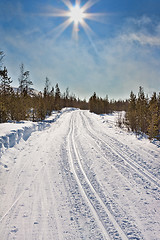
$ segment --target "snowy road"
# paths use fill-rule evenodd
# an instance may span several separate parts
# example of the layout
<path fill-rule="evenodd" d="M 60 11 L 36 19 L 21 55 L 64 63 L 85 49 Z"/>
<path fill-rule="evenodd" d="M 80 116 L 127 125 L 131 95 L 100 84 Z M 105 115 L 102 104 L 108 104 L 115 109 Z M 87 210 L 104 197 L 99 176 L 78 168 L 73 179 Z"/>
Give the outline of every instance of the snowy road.
<path fill-rule="evenodd" d="M 48 128 L 40 132 L 33 132 L 27 141 L 20 141 L 20 143 L 9 149 L 3 154 L 1 160 L 2 164 L 0 170 L 0 240 L 14 239 L 23 240 L 77 240 L 81 239 L 85 240 L 122 239 L 143 239 L 156 240 L 160 239 L 160 149 L 146 139 L 138 140 L 134 135 L 116 127 L 112 120 L 112 116 L 98 116 L 87 111 L 74 110 L 76 111 L 66 111 Z"/>

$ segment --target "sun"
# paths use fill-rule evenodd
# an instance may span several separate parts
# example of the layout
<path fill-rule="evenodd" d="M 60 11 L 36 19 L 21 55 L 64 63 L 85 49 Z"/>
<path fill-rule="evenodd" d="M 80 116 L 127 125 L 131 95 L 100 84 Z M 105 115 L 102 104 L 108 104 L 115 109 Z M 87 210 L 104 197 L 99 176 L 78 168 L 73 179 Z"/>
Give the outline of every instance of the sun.
<path fill-rule="evenodd" d="M 73 28 L 72 35 L 74 39 L 78 40 L 78 32 L 79 32 L 81 28 L 78 26 L 81 26 L 84 30 L 89 39 L 91 39 L 90 36 L 93 32 L 89 25 L 87 24 L 85 20 L 87 19 L 95 21 L 99 21 L 99 17 L 100 17 L 105 14 L 99 13 L 89 13 L 87 10 L 93 6 L 98 0 L 87 0 L 85 4 L 81 6 L 81 0 L 75 0 L 75 4 L 73 5 L 70 0 L 61 0 L 65 5 L 68 9 L 68 11 L 61 9 L 52 9 L 52 11 L 51 12 L 46 14 L 46 16 L 55 17 L 65 17 L 68 19 L 63 22 L 63 23 L 59 25 L 54 29 L 53 30 L 56 34 L 55 33 L 56 36 L 54 37 L 58 37 L 61 34 L 72 24 L 73 24 Z"/>
<path fill-rule="evenodd" d="M 84 19 L 84 15 L 83 11 L 78 4 L 76 5 L 70 9 L 70 15 L 71 19 L 75 24 L 82 23 L 83 19 Z"/>

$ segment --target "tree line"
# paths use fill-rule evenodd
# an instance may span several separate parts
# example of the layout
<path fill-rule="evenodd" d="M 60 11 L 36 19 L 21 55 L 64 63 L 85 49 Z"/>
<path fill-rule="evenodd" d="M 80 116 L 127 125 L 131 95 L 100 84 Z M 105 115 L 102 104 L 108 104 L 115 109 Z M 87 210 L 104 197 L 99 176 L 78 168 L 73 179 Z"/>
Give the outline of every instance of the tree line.
<path fill-rule="evenodd" d="M 44 83 L 44 88 L 42 92 L 35 94 L 32 87 L 33 83 L 30 78 L 30 73 L 27 69 L 26 71 L 23 62 L 20 66 L 18 82 L 20 82 L 16 92 L 11 85 L 12 81 L 8 75 L 8 71 L 6 67 L 2 68 L 2 60 L 4 56 L 3 52 L 1 50 L 0 55 L 0 117 L 0 123 L 9 121 L 10 120 L 15 121 L 26 120 L 39 121 L 45 119 L 46 115 L 50 115 L 53 110 L 59 110 L 65 107 L 71 107 L 83 109 L 87 109 L 98 114 L 103 113 L 108 113 L 117 110 L 122 110 L 127 107 L 125 101 L 115 101 L 113 100 L 109 101 L 107 97 L 104 99 L 97 97 L 95 92 L 89 101 L 78 99 L 74 94 L 70 94 L 68 87 L 65 92 L 61 93 L 58 83 L 52 88 L 47 76 Z"/>
<path fill-rule="evenodd" d="M 61 93 L 58 83 L 52 88 L 48 77 L 45 78 L 44 87 L 43 92 L 35 93 L 33 87 L 33 83 L 30 77 L 30 73 L 27 69 L 26 71 L 23 62 L 20 66 L 19 77 L 18 79 L 19 85 L 16 91 L 11 85 L 13 80 L 8 75 L 8 71 L 6 67 L 2 68 L 2 64 L 4 53 L 0 50 L 0 124 L 9 121 L 15 121 L 26 120 L 39 121 L 44 120 L 47 115 L 50 116 L 53 110 L 57 111 L 65 107 L 72 107 L 87 110 L 87 109 L 97 114 L 111 113 L 114 111 L 126 111 L 125 123 L 128 129 L 131 130 L 137 134 L 142 133 L 148 134 L 150 139 L 155 138 L 160 139 L 160 94 L 158 95 L 154 92 L 150 99 L 145 95 L 142 87 L 139 88 L 138 97 L 131 90 L 130 99 L 126 100 L 109 100 L 107 95 L 105 98 L 97 97 L 96 91 L 89 99 L 89 101 L 79 99 L 74 94 L 70 94 L 68 87 L 65 92 Z"/>
<path fill-rule="evenodd" d="M 69 95 L 69 88 L 66 89 L 65 93 L 61 93 L 58 83 L 53 87 L 49 90 L 49 80 L 46 76 L 45 85 L 43 92 L 35 93 L 33 88 L 30 86 L 34 85 L 30 79 L 30 75 L 29 71 L 25 71 L 23 63 L 20 67 L 19 85 L 15 92 L 15 90 L 11 85 L 12 82 L 10 77 L 8 77 L 8 72 L 6 66 L 0 73 L 0 81 L 1 79 L 0 87 L 0 123 L 6 122 L 10 120 L 13 121 L 27 120 L 38 121 L 44 120 L 46 116 L 51 114 L 53 110 L 59 110 L 65 107 L 70 107 L 86 109 L 89 107 L 86 101 L 78 99 L 73 95 Z"/>
<path fill-rule="evenodd" d="M 9 121 L 15 121 L 26 120 L 39 121 L 44 120 L 47 115 L 50 116 L 53 110 L 59 110 L 65 107 L 71 107 L 83 109 L 88 109 L 88 104 L 86 100 L 81 100 L 74 95 L 75 94 L 70 94 L 68 87 L 65 92 L 61 93 L 58 83 L 54 87 L 50 87 L 50 82 L 47 76 L 44 83 L 44 88 L 42 92 L 36 93 L 32 87 L 33 83 L 30 77 L 30 71 L 26 70 L 23 63 L 20 66 L 19 78 L 18 79 L 19 85 L 16 90 L 11 86 L 12 82 L 11 77 L 8 76 L 8 71 L 6 67 L 2 68 L 2 62 L 4 55 L 2 51 L 0 51 L 0 124 Z"/>
<path fill-rule="evenodd" d="M 126 113 L 126 126 L 130 129 L 137 134 L 144 133 L 148 135 L 150 139 L 151 139 L 155 138 L 160 139 L 160 92 L 158 95 L 155 91 L 152 95 L 151 98 L 145 95 L 144 91 L 142 87 L 139 88 L 138 96 L 136 96 L 131 90 L 130 97 L 128 107 L 128 109 Z"/>
<path fill-rule="evenodd" d="M 105 114 L 112 113 L 114 111 L 126 111 L 128 107 L 128 100 L 117 100 L 119 101 L 113 100 L 115 99 L 109 101 L 108 96 L 107 96 L 104 98 L 98 97 L 94 91 L 94 94 L 90 97 L 88 105 L 90 111 L 95 113 L 98 114 Z"/>

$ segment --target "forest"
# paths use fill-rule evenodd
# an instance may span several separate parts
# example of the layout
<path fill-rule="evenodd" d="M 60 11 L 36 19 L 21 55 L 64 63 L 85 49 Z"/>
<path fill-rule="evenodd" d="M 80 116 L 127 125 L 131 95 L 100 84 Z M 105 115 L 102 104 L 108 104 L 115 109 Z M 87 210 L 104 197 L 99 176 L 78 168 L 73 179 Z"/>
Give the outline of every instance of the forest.
<path fill-rule="evenodd" d="M 3 51 L 0 51 L 0 123 L 11 121 L 15 122 L 23 120 L 37 121 L 41 121 L 45 119 L 45 117 L 51 115 L 53 110 L 59 110 L 65 107 L 73 107 L 91 111 L 97 114 L 105 114 L 111 113 L 114 111 L 126 111 L 125 118 L 123 121 L 123 125 L 125 125 L 129 131 L 133 131 L 137 134 L 147 134 L 150 139 L 156 138 L 160 140 L 160 93 L 154 92 L 150 98 L 146 96 L 142 87 L 139 87 L 139 91 L 137 96 L 131 91 L 129 100 L 109 100 L 107 95 L 103 98 L 97 96 L 95 91 L 88 101 L 77 98 L 74 94 L 70 94 L 68 87 L 64 93 L 61 92 L 58 82 L 55 86 L 51 86 L 48 76 L 44 81 L 44 89 L 38 93 L 34 91 L 32 80 L 30 78 L 30 71 L 26 70 L 23 63 L 20 65 L 18 82 L 20 83 L 17 89 L 13 88 L 12 84 L 12 80 L 8 73 L 7 67 L 2 67 L 4 55 Z M 119 126 L 122 126 L 121 120 L 119 118 Z"/>

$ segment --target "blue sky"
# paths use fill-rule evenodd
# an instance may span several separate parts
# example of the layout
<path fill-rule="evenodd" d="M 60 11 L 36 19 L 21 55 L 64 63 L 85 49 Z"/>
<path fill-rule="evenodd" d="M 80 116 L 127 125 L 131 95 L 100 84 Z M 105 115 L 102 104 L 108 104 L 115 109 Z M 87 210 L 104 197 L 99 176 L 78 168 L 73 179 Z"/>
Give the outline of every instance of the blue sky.
<path fill-rule="evenodd" d="M 56 26 L 63 23 L 67 18 L 63 17 L 52 17 L 47 14 L 59 9 L 68 10 L 65 4 L 60 0 L 27 0 L 0 0 L 0 50 L 3 50 L 5 54 L 4 63 L 8 68 L 9 74 L 12 78 L 14 86 L 18 86 L 19 66 L 23 62 L 26 70 L 30 70 L 30 76 L 35 88 L 43 91 L 46 75 L 50 80 L 52 87 L 58 82 L 62 92 L 69 86 L 70 92 L 74 93 L 81 98 L 87 98 L 92 95 L 94 91 L 100 96 L 104 97 L 107 94 L 109 98 L 120 99 L 128 98 L 132 89 L 136 94 L 140 85 L 144 87 L 145 92 L 151 95 L 153 91 L 160 92 L 160 0 L 101 0 L 96 2 L 92 7 L 87 10 L 88 13 L 106 13 L 97 19 L 98 21 L 85 20 L 94 33 L 87 36 L 80 25 L 78 34 L 79 38 L 77 42 L 72 37 L 72 24 L 62 33 L 58 35 L 59 31 Z M 88 1 L 82 0 L 81 7 Z M 71 1 L 73 5 L 76 1 Z"/>

